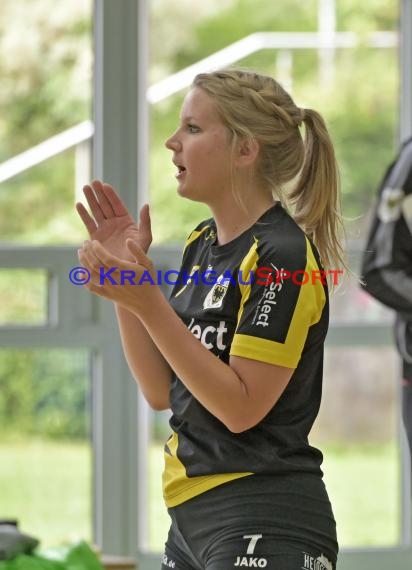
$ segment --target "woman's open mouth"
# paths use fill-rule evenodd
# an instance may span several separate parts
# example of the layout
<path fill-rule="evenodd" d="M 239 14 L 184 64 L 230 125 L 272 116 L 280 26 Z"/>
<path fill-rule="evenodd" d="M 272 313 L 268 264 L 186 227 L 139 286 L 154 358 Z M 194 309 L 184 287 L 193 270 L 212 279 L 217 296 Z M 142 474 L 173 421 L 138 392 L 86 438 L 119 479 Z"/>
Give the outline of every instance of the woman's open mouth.
<path fill-rule="evenodd" d="M 181 180 L 184 176 L 186 172 L 186 168 L 180 165 L 177 165 L 178 173 L 177 171 L 176 178 L 179 180 Z"/>

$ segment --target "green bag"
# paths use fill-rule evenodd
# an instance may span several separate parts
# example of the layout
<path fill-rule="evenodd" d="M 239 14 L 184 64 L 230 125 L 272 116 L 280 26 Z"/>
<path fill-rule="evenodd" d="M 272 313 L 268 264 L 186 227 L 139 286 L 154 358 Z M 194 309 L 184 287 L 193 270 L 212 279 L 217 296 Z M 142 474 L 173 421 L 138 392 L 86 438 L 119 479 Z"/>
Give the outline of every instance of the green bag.
<path fill-rule="evenodd" d="M 0 562 L 0 570 L 105 570 L 97 556 L 87 543 L 83 541 L 70 547 L 59 548 L 32 555 L 25 555 L 21 554 L 10 560 Z"/>

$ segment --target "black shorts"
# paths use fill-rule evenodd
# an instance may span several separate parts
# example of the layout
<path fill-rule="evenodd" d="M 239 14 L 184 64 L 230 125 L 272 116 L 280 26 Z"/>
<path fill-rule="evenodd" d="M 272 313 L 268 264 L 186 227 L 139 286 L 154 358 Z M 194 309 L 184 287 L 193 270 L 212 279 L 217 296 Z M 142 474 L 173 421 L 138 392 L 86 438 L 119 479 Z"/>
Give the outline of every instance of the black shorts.
<path fill-rule="evenodd" d="M 272 570 L 335 570 L 338 548 L 336 536 L 336 526 L 331 507 L 323 482 L 319 477 L 307 474 L 284 477 L 252 475 L 221 485 L 169 510 L 171 525 L 163 556 L 162 570 L 173 568 L 177 570 L 227 570 L 239 568 L 266 568 Z"/>

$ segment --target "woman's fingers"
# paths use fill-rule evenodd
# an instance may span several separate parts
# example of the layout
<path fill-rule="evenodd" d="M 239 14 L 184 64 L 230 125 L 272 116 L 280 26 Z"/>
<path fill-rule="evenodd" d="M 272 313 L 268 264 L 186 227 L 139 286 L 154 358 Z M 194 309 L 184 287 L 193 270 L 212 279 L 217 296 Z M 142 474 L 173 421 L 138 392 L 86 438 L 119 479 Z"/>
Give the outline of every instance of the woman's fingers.
<path fill-rule="evenodd" d="M 84 241 L 83 248 L 78 250 L 78 256 L 80 261 L 90 272 L 93 282 L 99 283 L 100 272 L 102 263 L 100 262 L 93 249 L 90 241 Z"/>
<path fill-rule="evenodd" d="M 93 189 L 90 185 L 86 185 L 83 187 L 83 191 L 91 211 L 97 223 L 104 222 L 105 216 L 97 199 L 95 193 Z"/>
<path fill-rule="evenodd" d="M 122 265 L 125 261 L 113 255 L 97 240 L 93 240 L 92 242 L 88 242 L 87 246 L 91 248 L 95 257 L 102 266 L 109 268 Z"/>
<path fill-rule="evenodd" d="M 153 267 L 151 260 L 147 256 L 141 247 L 135 241 L 131 239 L 126 239 L 126 245 L 129 250 L 135 258 L 136 262 L 150 271 Z"/>
<path fill-rule="evenodd" d="M 148 204 L 144 204 L 141 209 L 140 211 L 139 220 L 139 230 L 143 232 L 147 233 L 151 235 L 151 222 L 149 206 Z"/>
<path fill-rule="evenodd" d="M 128 215 L 129 213 L 126 206 L 122 200 L 113 187 L 110 184 L 104 183 L 102 185 L 102 190 L 108 203 L 109 203 L 111 208 L 114 213 L 114 215 L 119 216 Z"/>
<path fill-rule="evenodd" d="M 77 209 L 83 221 L 90 232 L 92 216 L 93 216 L 95 221 L 93 229 L 95 231 L 99 225 L 103 223 L 105 219 L 130 215 L 124 203 L 110 184 L 103 183 L 99 180 L 93 180 L 90 185 L 84 185 L 83 190 L 92 215 L 86 214 L 85 207 Z"/>
<path fill-rule="evenodd" d="M 83 204 L 79 202 L 80 203 L 76 203 L 76 209 L 86 228 L 90 236 L 96 231 L 97 231 L 97 226 L 95 222 L 86 209 Z"/>
<path fill-rule="evenodd" d="M 114 217 L 115 213 L 113 208 L 104 191 L 104 185 L 101 181 L 97 180 L 93 180 L 91 184 L 97 198 L 100 208 L 103 213 L 104 217 L 107 219 Z"/>
<path fill-rule="evenodd" d="M 138 228 L 144 242 L 143 250 L 147 251 L 152 241 L 151 221 L 150 217 L 149 204 L 144 204 L 140 211 L 139 220 L 139 224 Z"/>
<path fill-rule="evenodd" d="M 139 288 L 128 286 L 139 284 L 141 276 L 145 275 L 146 269 L 153 270 L 153 265 L 142 249 L 134 240 L 128 239 L 126 243 L 136 258 L 136 262 L 128 262 L 111 254 L 96 240 L 91 241 L 86 240 L 82 248 L 78 250 L 79 261 L 90 273 L 90 280 L 83 285 L 91 292 L 123 306 L 129 310 L 139 310 L 141 304 L 148 303 L 143 294 L 143 288 L 147 292 L 147 287 Z M 120 287 L 115 285 L 124 285 L 124 289 Z"/>

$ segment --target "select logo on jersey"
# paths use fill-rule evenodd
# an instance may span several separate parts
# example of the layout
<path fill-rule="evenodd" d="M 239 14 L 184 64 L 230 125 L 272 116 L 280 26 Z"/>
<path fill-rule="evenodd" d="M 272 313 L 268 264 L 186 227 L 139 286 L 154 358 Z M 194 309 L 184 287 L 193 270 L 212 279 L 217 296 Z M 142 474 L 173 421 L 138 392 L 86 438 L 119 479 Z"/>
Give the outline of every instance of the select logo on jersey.
<path fill-rule="evenodd" d="M 204 300 L 203 307 L 205 310 L 208 309 L 220 308 L 222 306 L 223 300 L 227 292 L 231 279 L 228 277 L 221 274 L 217 279 L 216 283 L 214 284 Z"/>
<path fill-rule="evenodd" d="M 196 338 L 200 340 L 203 346 L 205 346 L 209 351 L 215 347 L 220 350 L 225 350 L 227 346 L 225 342 L 225 335 L 228 331 L 225 321 L 220 321 L 219 326 L 215 327 L 210 325 L 203 327 L 202 328 L 199 324 L 195 324 L 195 320 L 193 317 L 190 323 L 189 322 L 188 328 Z"/>
<path fill-rule="evenodd" d="M 263 327 L 269 326 L 271 309 L 278 303 L 279 294 L 283 287 L 283 281 L 284 269 L 279 269 L 271 263 L 274 270 L 273 274 L 277 277 L 271 283 L 266 285 L 253 319 L 252 325 Z"/>

